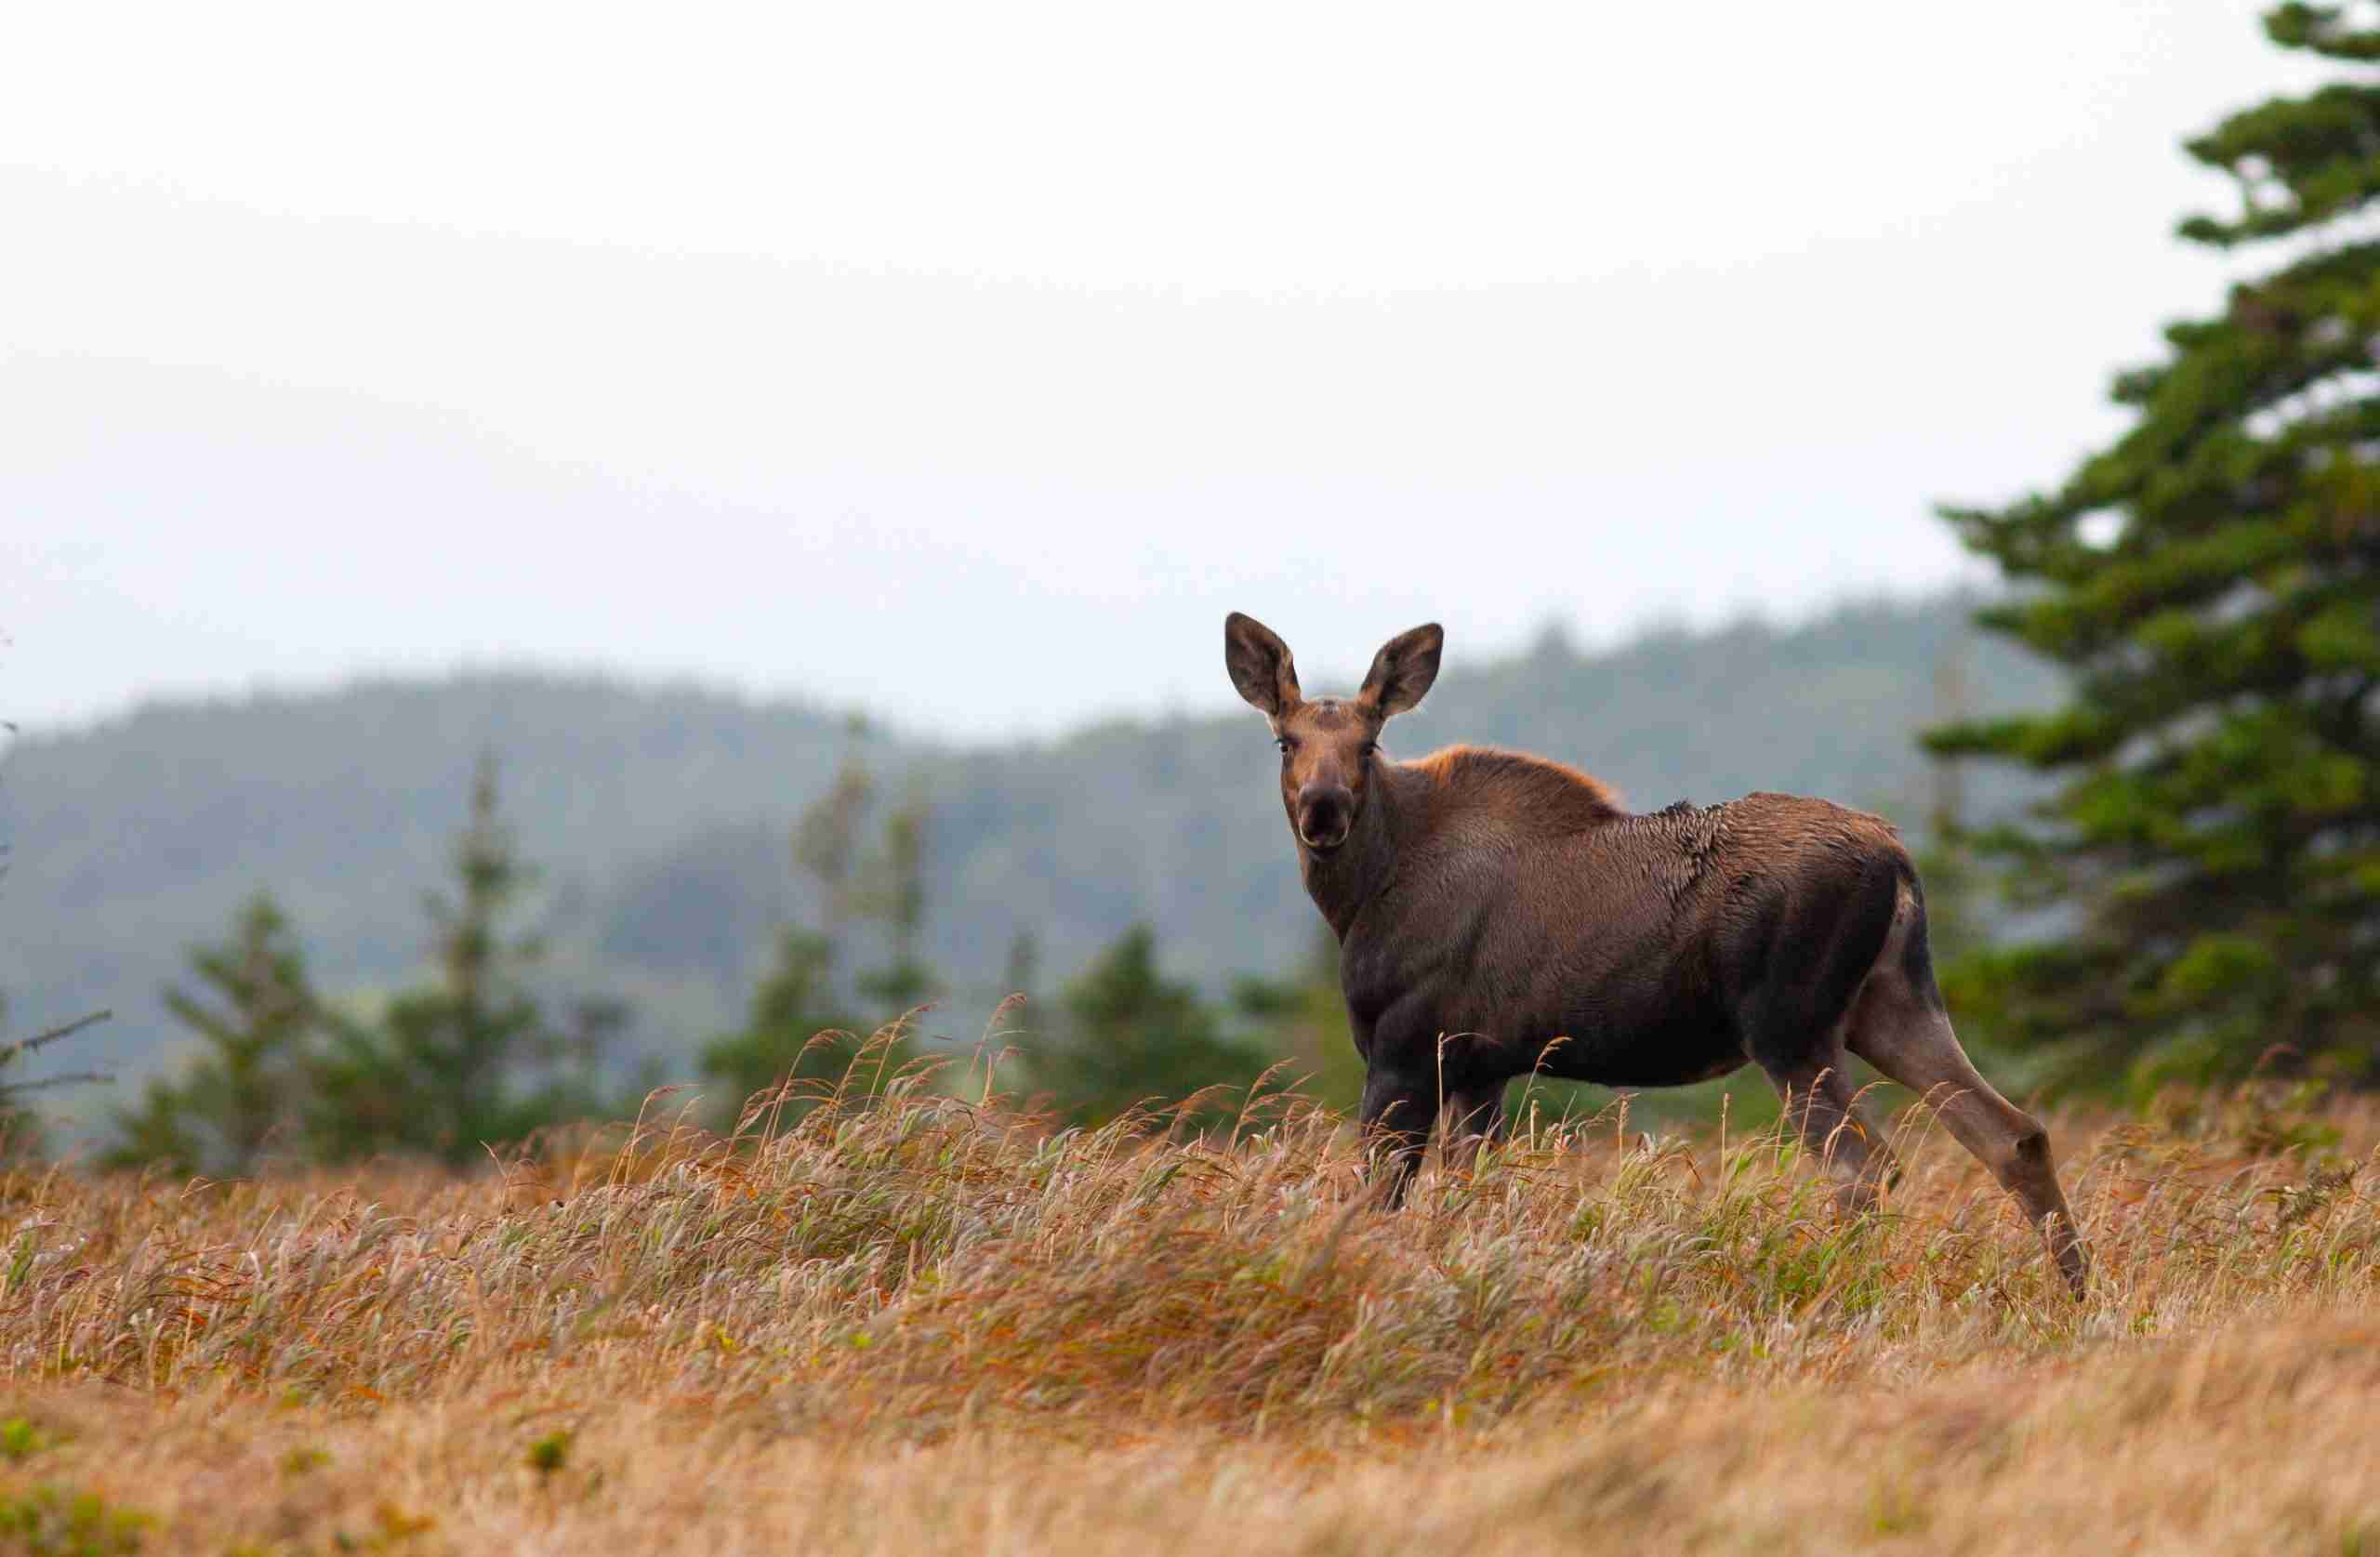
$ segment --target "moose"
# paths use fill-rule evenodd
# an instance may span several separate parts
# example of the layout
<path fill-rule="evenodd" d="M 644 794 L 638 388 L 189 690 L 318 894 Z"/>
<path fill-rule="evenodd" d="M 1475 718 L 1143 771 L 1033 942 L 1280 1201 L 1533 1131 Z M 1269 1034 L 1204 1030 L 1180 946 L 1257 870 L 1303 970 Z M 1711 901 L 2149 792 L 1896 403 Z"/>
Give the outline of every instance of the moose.
<path fill-rule="evenodd" d="M 1869 1209 L 1897 1170 L 1888 1145 L 1859 1115 L 1844 1056 L 1854 1054 L 1932 1102 L 1944 1124 L 2020 1204 L 2076 1299 L 2084 1295 L 2089 1258 L 2055 1172 L 2047 1132 L 1977 1074 L 1956 1037 L 1932 969 L 1923 891 L 1911 859 L 1888 822 L 1819 799 L 1761 791 L 1724 803 L 1630 813 L 1598 780 L 1551 759 L 1491 747 L 1458 745 L 1412 761 L 1392 760 L 1378 744 L 1386 720 L 1419 705 L 1439 671 L 1443 629 L 1425 624 L 1386 642 L 1354 697 L 1305 698 L 1287 643 L 1254 618 L 1234 612 L 1225 621 L 1225 667 L 1241 696 L 1267 717 L 1280 751 L 1280 789 L 1306 890 L 1341 943 L 1342 996 L 1366 1072 L 1359 1121 L 1383 1161 L 1385 1204 L 1399 1205 L 1443 1111 L 1448 1157 L 1462 1164 L 1504 1128 L 1506 1083 L 1529 1072 L 1625 1089 L 1688 1085 L 1757 1063 L 1783 1097 L 1791 1127 L 1837 1180 L 1837 1203 L 1853 1215 Z"/>

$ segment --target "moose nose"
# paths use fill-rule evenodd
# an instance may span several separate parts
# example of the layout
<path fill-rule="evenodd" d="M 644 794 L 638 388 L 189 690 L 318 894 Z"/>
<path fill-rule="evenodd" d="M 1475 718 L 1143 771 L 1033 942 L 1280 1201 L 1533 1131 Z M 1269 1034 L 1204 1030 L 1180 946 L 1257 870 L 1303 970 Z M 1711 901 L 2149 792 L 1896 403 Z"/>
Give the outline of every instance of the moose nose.
<path fill-rule="evenodd" d="M 1301 838 L 1310 849 L 1329 850 L 1343 842 L 1351 828 L 1353 805 L 1351 792 L 1340 787 L 1309 789 L 1299 796 L 1298 830 Z"/>

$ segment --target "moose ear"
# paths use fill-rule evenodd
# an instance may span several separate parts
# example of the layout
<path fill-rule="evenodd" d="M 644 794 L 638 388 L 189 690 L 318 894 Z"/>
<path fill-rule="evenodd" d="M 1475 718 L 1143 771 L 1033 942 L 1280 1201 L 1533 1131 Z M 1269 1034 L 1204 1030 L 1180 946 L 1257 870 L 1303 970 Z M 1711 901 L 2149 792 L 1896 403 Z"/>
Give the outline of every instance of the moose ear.
<path fill-rule="evenodd" d="M 1388 641 L 1377 653 L 1355 701 L 1372 707 L 1382 719 L 1416 706 L 1430 689 L 1438 671 L 1444 634 L 1440 626 L 1433 623 L 1411 629 Z"/>
<path fill-rule="evenodd" d="M 1226 670 L 1243 698 L 1260 710 L 1276 718 L 1301 700 L 1302 694 L 1290 651 L 1280 638 L 1253 618 L 1235 611 L 1226 617 L 1224 640 Z"/>

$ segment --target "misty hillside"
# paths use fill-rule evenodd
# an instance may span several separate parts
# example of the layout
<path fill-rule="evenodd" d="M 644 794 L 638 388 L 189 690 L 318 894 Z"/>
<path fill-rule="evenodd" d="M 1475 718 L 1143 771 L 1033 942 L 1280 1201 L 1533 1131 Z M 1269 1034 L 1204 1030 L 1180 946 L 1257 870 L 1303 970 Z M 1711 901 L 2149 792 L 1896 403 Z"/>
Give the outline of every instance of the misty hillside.
<path fill-rule="evenodd" d="M 1052 742 L 964 749 L 869 731 L 820 708 L 578 677 L 509 674 L 364 683 L 317 694 L 150 706 L 87 732 L 22 739 L 0 781 L 0 834 L 11 850 L 0 893 L 0 981 L 13 1034 L 102 1005 L 117 1011 L 81 1051 L 138 1073 L 177 1039 L 158 997 L 193 942 L 220 938 L 244 896 L 269 887 L 303 931 L 321 983 L 336 992 L 384 987 L 415 970 L 422 954 L 421 896 L 438 885 L 479 752 L 501 758 L 504 809 L 541 877 L 541 917 L 557 985 L 628 996 L 642 1013 L 637 1041 L 680 1075 L 693 1045 L 738 1012 L 777 925 L 817 911 L 789 866 L 789 823 L 855 751 L 878 772 L 880 795 L 929 800 L 927 957 L 953 991 L 948 1030 L 971 1036 L 1020 931 L 1037 939 L 1044 983 L 1062 978 L 1138 917 L 1154 921 L 1168 965 L 1206 981 L 1286 966 L 1314 935 L 1274 790 L 1274 752 L 1256 714 L 1098 725 Z M 1404 756 L 1460 739 L 1521 745 L 1574 762 L 1615 783 L 1637 808 L 1774 788 L 1819 793 L 1916 821 L 1929 784 L 1911 732 L 1939 713 L 1937 667 L 1958 664 L 1977 711 L 2047 701 L 2055 687 L 2046 670 L 1971 632 L 1964 601 L 1849 608 L 1805 627 L 1656 633 L 1610 653 L 1583 654 L 1553 636 L 1516 659 L 1467 663 L 1458 643 L 1427 706 L 1392 726 L 1386 745 Z M 2016 792 L 2004 775 L 1976 774 L 1968 793 L 1978 811 L 2004 807 Z"/>

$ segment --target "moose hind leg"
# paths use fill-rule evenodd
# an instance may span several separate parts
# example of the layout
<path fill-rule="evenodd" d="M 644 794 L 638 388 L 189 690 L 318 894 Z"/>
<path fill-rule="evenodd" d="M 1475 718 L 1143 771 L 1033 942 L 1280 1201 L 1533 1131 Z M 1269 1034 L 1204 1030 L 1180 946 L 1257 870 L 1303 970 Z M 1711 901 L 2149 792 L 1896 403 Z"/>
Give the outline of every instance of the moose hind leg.
<path fill-rule="evenodd" d="M 1443 1147 L 1448 1166 L 1466 1171 L 1473 1167 L 1482 1144 L 1502 1139 L 1508 1122 L 1503 1101 L 1507 1083 L 1502 1079 L 1452 1089 L 1448 1096 Z"/>
<path fill-rule="evenodd" d="M 2078 1301 L 2086 1295 L 2089 1259 L 2056 1176 L 2047 1132 L 2038 1121 L 1999 1094 L 1971 1064 L 1927 977 L 1924 996 L 1897 970 L 1879 969 L 1857 1008 L 1848 1040 L 1851 1049 L 1888 1077 L 1916 1092 L 1932 1106 L 1955 1139 L 1990 1169 L 2042 1233 L 2048 1252 Z"/>
<path fill-rule="evenodd" d="M 1794 1064 L 1764 1064 L 1764 1068 L 1784 1102 L 1786 1115 L 1798 1133 L 1805 1150 L 1821 1162 L 1837 1182 L 1836 1200 L 1843 1210 L 1858 1215 L 1874 1207 L 1882 1186 L 1897 1175 L 1897 1161 L 1883 1139 L 1860 1115 L 1840 1053 L 1831 1060 L 1817 1059 Z"/>

